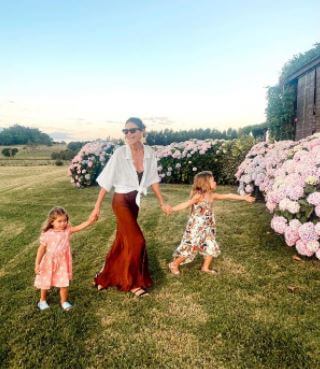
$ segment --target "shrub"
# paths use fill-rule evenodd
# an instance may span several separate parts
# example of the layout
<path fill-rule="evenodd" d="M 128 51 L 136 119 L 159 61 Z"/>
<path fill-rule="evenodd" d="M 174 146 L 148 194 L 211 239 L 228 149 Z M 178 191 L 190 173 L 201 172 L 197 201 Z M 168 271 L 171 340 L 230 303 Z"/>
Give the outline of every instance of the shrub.
<path fill-rule="evenodd" d="M 295 246 L 298 253 L 307 256 L 315 255 L 320 260 L 320 132 L 296 142 L 292 141 L 284 141 L 273 144 L 259 144 L 254 146 L 247 155 L 245 161 L 240 165 L 236 175 L 240 184 L 238 189 L 240 193 L 252 193 L 256 187 L 263 193 L 268 210 L 273 214 L 271 226 L 276 233 L 283 235 L 286 243 L 290 247 Z"/>
<path fill-rule="evenodd" d="M 81 188 L 89 186 L 96 184 L 95 180 L 107 162 L 117 146 L 114 143 L 106 141 L 98 140 L 100 141 L 91 142 L 84 145 L 76 156 L 72 160 L 70 165 L 68 169 L 68 173 L 71 177 L 71 181 L 76 187 Z"/>
<path fill-rule="evenodd" d="M 158 170 L 163 183 L 192 183 L 194 175 L 199 172 L 205 170 L 212 170 L 216 180 L 220 184 L 235 184 L 234 172 L 254 143 L 254 139 L 249 136 L 245 136 L 239 139 L 231 140 L 191 140 L 181 143 L 174 143 L 167 146 L 156 146 L 155 148 L 158 161 Z"/>
<path fill-rule="evenodd" d="M 13 157 L 17 154 L 19 150 L 17 148 L 13 148 L 9 147 L 11 148 L 5 148 L 2 150 L 2 154 L 7 157 Z"/>

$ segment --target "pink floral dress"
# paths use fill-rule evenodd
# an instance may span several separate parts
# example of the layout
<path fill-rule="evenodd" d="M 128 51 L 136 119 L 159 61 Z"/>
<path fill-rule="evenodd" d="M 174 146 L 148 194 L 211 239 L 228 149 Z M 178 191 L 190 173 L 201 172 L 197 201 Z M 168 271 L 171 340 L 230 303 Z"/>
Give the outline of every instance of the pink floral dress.
<path fill-rule="evenodd" d="M 217 257 L 220 253 L 220 249 L 218 244 L 215 239 L 216 230 L 214 214 L 212 210 L 212 203 L 204 200 L 193 205 L 191 214 L 187 222 L 186 228 L 182 238 L 182 241 L 173 254 L 174 257 L 185 257 L 186 259 L 182 264 L 188 263 L 194 260 L 195 257 L 198 253 L 204 256 L 210 256 Z"/>
<path fill-rule="evenodd" d="M 35 282 L 34 284 L 37 289 L 50 289 L 50 287 L 69 287 L 69 282 L 72 278 L 72 259 L 70 245 L 70 226 L 66 230 L 58 231 L 51 229 L 41 234 L 39 243 L 46 246 L 46 251 L 40 263 L 40 274 L 36 275 Z"/>

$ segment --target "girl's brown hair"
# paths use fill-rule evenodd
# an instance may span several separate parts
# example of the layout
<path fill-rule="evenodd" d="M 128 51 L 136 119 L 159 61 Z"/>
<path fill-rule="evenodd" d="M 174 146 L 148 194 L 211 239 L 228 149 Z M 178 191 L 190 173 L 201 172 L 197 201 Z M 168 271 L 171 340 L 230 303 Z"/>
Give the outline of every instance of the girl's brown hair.
<path fill-rule="evenodd" d="M 204 171 L 200 172 L 195 175 L 193 184 L 190 196 L 192 197 L 196 194 L 203 194 L 207 192 L 211 191 L 210 182 L 210 178 L 213 178 L 213 173 L 210 171 Z"/>
<path fill-rule="evenodd" d="M 65 216 L 68 222 L 69 220 L 69 216 L 65 209 L 61 207 L 54 207 L 49 211 L 47 219 L 42 228 L 42 232 L 45 232 L 53 228 L 53 224 L 52 224 L 56 219 L 59 216 Z"/>

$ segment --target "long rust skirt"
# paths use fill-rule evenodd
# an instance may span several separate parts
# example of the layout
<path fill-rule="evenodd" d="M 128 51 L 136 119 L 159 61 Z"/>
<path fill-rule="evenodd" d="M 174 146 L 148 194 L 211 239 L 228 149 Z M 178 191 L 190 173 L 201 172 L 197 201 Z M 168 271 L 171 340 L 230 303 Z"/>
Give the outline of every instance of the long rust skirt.
<path fill-rule="evenodd" d="M 117 224 L 116 237 L 111 248 L 106 257 L 104 267 L 95 278 L 95 284 L 107 288 L 113 286 L 122 291 L 128 291 L 136 287 L 147 288 L 152 285 L 152 280 L 148 268 L 148 259 L 146 249 L 144 236 L 137 222 L 139 208 L 135 202 L 137 191 L 133 191 L 125 194 L 114 193 L 112 203 L 112 207 L 116 218 Z"/>

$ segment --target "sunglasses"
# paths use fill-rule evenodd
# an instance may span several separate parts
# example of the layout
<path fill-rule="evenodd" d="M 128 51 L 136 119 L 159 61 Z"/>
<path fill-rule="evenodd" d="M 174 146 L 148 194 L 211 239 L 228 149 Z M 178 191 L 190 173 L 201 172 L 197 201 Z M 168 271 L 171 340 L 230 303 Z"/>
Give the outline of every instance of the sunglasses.
<path fill-rule="evenodd" d="M 139 128 L 131 128 L 129 129 L 123 129 L 122 132 L 126 135 L 130 132 L 132 134 L 136 133 L 136 131 L 141 131 L 141 129 Z"/>

